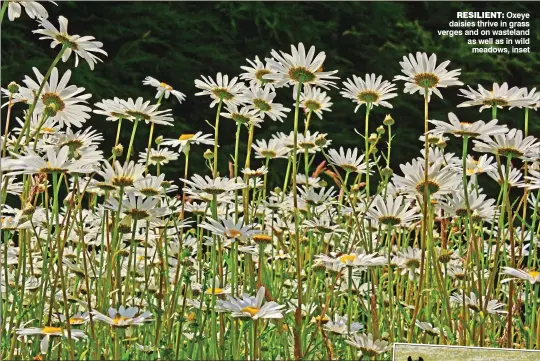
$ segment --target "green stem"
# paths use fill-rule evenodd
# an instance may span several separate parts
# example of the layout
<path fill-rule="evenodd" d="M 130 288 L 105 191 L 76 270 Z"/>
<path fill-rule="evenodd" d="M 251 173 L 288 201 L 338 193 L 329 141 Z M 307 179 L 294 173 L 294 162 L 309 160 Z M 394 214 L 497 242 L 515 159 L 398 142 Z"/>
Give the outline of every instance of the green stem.
<path fill-rule="evenodd" d="M 223 101 L 224 100 L 220 100 L 217 107 L 215 123 L 215 124 L 214 128 L 215 132 L 213 162 L 213 178 L 215 179 L 217 176 L 218 154 L 218 145 L 219 129 L 219 125 L 220 113 Z"/>
<path fill-rule="evenodd" d="M 128 163 L 131 155 L 133 144 L 137 128 L 139 121 L 139 117 L 136 117 L 135 119 L 133 128 L 128 149 L 125 162 Z"/>

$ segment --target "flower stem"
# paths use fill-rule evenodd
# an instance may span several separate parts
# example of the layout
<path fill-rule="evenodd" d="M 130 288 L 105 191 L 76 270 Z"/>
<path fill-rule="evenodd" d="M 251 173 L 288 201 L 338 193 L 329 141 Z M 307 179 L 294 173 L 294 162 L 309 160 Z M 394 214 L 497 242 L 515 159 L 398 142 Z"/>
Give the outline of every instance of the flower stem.
<path fill-rule="evenodd" d="M 214 128 L 215 132 L 214 146 L 213 163 L 213 178 L 215 179 L 217 176 L 218 153 L 218 145 L 219 129 L 219 125 L 220 113 L 223 101 L 224 100 L 220 100 L 217 108 L 215 122 Z"/>

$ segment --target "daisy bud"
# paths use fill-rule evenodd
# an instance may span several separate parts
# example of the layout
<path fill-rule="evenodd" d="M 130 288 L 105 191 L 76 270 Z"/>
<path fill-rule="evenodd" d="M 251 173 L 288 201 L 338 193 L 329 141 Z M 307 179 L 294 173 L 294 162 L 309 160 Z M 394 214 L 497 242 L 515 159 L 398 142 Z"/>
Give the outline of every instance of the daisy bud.
<path fill-rule="evenodd" d="M 450 262 L 452 253 L 454 253 L 450 250 L 449 250 L 443 249 L 445 250 L 441 250 L 441 254 L 439 256 L 439 262 L 443 263 L 447 263 Z"/>
<path fill-rule="evenodd" d="M 390 168 L 388 167 L 384 167 L 386 168 L 382 169 L 381 173 L 384 177 L 388 177 L 388 178 L 392 176 L 393 174 L 393 170 Z"/>
<path fill-rule="evenodd" d="M 387 126 L 390 126 L 394 124 L 395 123 L 393 119 L 390 115 L 391 114 L 387 114 L 384 120 L 383 119 L 383 124 Z"/>
<path fill-rule="evenodd" d="M 7 87 L 8 91 L 12 94 L 17 93 L 19 90 L 19 85 L 15 82 L 10 82 Z"/>
<path fill-rule="evenodd" d="M 368 141 L 373 144 L 377 142 L 378 138 L 377 134 L 373 133 L 369 136 Z"/>
<path fill-rule="evenodd" d="M 322 187 L 326 187 L 328 184 L 325 180 L 321 180 L 319 183 L 320 186 Z"/>
<path fill-rule="evenodd" d="M 267 245 L 272 243 L 272 237 L 273 236 L 262 233 L 261 234 L 257 234 L 253 235 L 253 241 L 256 243 L 260 245 Z"/>
<path fill-rule="evenodd" d="M 172 186 L 172 182 L 168 181 L 163 181 L 162 183 L 161 181 L 161 185 L 164 189 L 168 189 Z"/>
<path fill-rule="evenodd" d="M 123 147 L 120 143 L 112 148 L 112 154 L 117 157 L 120 157 L 123 153 L 124 148 Z"/>
<path fill-rule="evenodd" d="M 436 136 L 431 134 L 429 135 L 428 136 L 428 143 L 434 145 L 438 143 L 441 139 L 439 136 Z"/>
<path fill-rule="evenodd" d="M 208 149 L 204 152 L 204 154 L 203 155 L 205 159 L 210 160 L 214 158 L 214 153 Z"/>
<path fill-rule="evenodd" d="M 282 191 L 281 188 L 277 187 L 275 189 L 274 187 L 274 192 L 277 194 L 281 194 Z"/>
<path fill-rule="evenodd" d="M 381 135 L 385 133 L 385 128 L 382 126 L 378 126 L 376 130 L 377 134 Z"/>
<path fill-rule="evenodd" d="M 155 143 L 158 145 L 160 145 L 161 144 L 163 140 L 163 136 L 159 136 L 155 139 Z"/>

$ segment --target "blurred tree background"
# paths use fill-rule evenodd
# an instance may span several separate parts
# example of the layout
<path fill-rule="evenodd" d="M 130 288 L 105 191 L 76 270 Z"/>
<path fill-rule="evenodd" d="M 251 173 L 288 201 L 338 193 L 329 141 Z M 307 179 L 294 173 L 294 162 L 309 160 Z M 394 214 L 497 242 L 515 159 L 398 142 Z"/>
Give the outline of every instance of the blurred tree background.
<path fill-rule="evenodd" d="M 367 73 L 375 73 L 390 81 L 400 72 L 399 62 L 405 54 L 421 51 L 438 54 L 438 61 L 451 60 L 448 69 L 462 68 L 460 80 L 475 88 L 480 84 L 489 89 L 491 83 L 508 81 L 509 85 L 531 88 L 540 86 L 538 67 L 540 56 L 535 45 L 540 37 L 538 14 L 539 4 L 531 2 L 203 2 L 107 2 L 61 1 L 56 5 L 44 3 L 49 13 L 49 20 L 57 27 L 59 14 L 68 17 L 70 34 L 91 35 L 103 43 L 108 55 L 92 72 L 84 61 L 73 72 L 71 83 L 85 87 L 92 95 L 90 103 L 113 97 L 127 98 L 141 96 L 149 100 L 154 98 L 154 88 L 141 85 L 145 76 L 152 76 L 187 94 L 187 100 L 180 106 L 173 96 L 163 106 L 174 110 L 175 128 L 162 126 L 156 127 L 156 135 L 176 137 L 185 132 L 213 132 L 204 120 L 214 120 L 216 110 L 209 108 L 209 97 L 195 97 L 194 79 L 219 72 L 234 76 L 243 72 L 239 67 L 257 55 L 262 59 L 269 56 L 271 49 L 290 51 L 290 44 L 304 43 L 326 53 L 325 70 L 337 69 L 342 80 L 355 74 L 363 77 Z M 531 13 L 531 54 L 472 54 L 465 37 L 438 36 L 437 29 L 448 29 L 448 22 L 455 19 L 457 11 L 510 11 Z M 48 41 L 40 41 L 32 32 L 38 25 L 24 14 L 12 23 L 5 18 L 2 25 L 2 87 L 13 80 L 20 83 L 26 74 L 34 77 L 31 69 L 34 65 L 44 73 L 59 49 L 50 50 Z M 421 145 L 418 138 L 423 128 L 423 98 L 418 95 L 402 94 L 403 82 L 398 82 L 399 96 L 391 101 L 393 109 L 376 107 L 370 119 L 372 132 L 389 112 L 396 121 L 394 150 L 392 160 L 394 167 L 417 156 Z M 328 92 L 333 101 L 332 112 L 324 114 L 323 121 L 313 116 L 311 130 L 327 133 L 335 146 L 363 148 L 363 140 L 353 130 L 363 130 L 364 108 L 355 114 L 354 109 L 356 105 L 340 96 L 337 88 Z M 464 99 L 457 96 L 458 86 L 442 90 L 444 100 L 434 96 L 430 104 L 430 118 L 446 120 L 448 111 L 454 111 L 462 121 L 489 120 L 491 114 L 489 110 L 479 113 L 477 108 L 455 108 Z M 235 125 L 224 118 L 220 128 L 220 155 L 222 175 L 226 168 L 227 155 L 233 154 Z M 106 122 L 102 116 L 95 115 L 85 124 L 101 130 L 106 138 L 104 151 L 108 154 L 114 141 L 115 123 Z M 267 139 L 277 131 L 290 132 L 293 126 L 291 114 L 284 124 L 266 120 L 261 129 L 256 129 L 255 139 Z M 502 122 L 512 127 L 523 126 L 523 110 L 500 111 Z M 203 147 L 193 147 L 192 171 L 205 173 L 202 158 Z M 137 153 L 146 147 L 149 127 L 141 126 L 138 131 L 135 149 Z M 172 180 L 182 175 L 183 161 L 176 161 L 167 168 L 168 178 Z M 278 90 L 278 101 L 291 108 L 293 103 L 291 88 Z M 530 134 L 540 134 L 538 114 L 530 112 Z M 131 130 L 129 126 L 122 126 L 122 143 L 127 147 Z M 59 65 L 61 72 L 73 67 L 74 58 Z M 269 179 L 275 179 L 284 170 L 275 165 Z M 458 150 L 462 142 L 451 140 L 449 148 Z M 244 128 L 241 147 L 244 155 L 247 132 Z M 20 115 L 23 107 L 19 105 L 15 108 L 15 115 Z"/>

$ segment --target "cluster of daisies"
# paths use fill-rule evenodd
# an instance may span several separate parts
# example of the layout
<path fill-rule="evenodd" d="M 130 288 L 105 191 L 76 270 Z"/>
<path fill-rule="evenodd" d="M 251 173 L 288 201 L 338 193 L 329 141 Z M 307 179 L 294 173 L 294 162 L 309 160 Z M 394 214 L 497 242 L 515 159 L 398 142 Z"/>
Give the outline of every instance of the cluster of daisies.
<path fill-rule="evenodd" d="M 238 77 L 218 74 L 195 80 L 196 96 L 207 97 L 216 112 L 212 135 L 197 131 L 169 138 L 175 118 L 166 101 L 184 102 L 186 95 L 168 84 L 149 76 L 142 83 L 156 89 L 155 100 L 113 98 L 92 103 L 86 89 L 70 83 L 71 71 L 59 72 L 57 62 L 82 58 L 91 69 L 107 55 L 101 43 L 92 37 L 69 34 L 68 20 L 60 15 L 58 28 L 49 21 L 44 5 L 34 1 L 4 1 L 10 21 L 20 17 L 22 8 L 40 24 L 35 32 L 60 50 L 48 70 L 33 68 L 33 75 L 2 88 L 5 128 L 1 144 L 1 329 L 2 357 L 9 359 L 51 358 L 66 359 L 315 359 L 390 358 L 394 341 L 529 348 L 540 348 L 540 319 L 538 311 L 540 204 L 540 141 L 528 132 L 529 111 L 540 107 L 540 92 L 505 84 L 459 90 L 466 101 L 456 106 L 492 109 L 485 120 L 462 122 L 452 111 L 445 120 L 430 119 L 428 111 L 443 88 L 464 85 L 459 81 L 460 69 L 448 70 L 449 60 L 438 64 L 435 54 L 418 53 L 403 57 L 400 74 L 392 82 L 372 73 L 344 80 L 340 94 L 366 112 L 357 148 L 343 148 L 331 143 L 330 135 L 310 130 L 310 125 L 331 112 L 331 91 L 338 86 L 337 71 L 326 71 L 326 55 L 300 43 L 286 52 L 272 50 L 269 58 L 249 60 Z M 378 115 L 375 106 L 389 108 L 398 91 L 394 81 L 405 81 L 404 93 L 421 93 L 425 102 L 425 133 L 420 136 L 420 152 L 394 170 L 391 165 L 392 140 L 400 132 L 391 115 Z M 111 151 L 102 149 L 103 135 L 87 124 L 106 120 L 117 126 L 115 145 Z M 524 110 L 525 129 L 510 128 L 496 114 L 513 107 Z M 257 139 L 256 131 L 270 121 L 282 122 L 282 130 L 268 139 Z M 219 133 L 219 121 L 234 121 L 238 129 L 234 137 Z M 207 164 L 207 174 L 191 174 L 189 164 L 192 157 Z M 282 87 L 292 90 L 292 104 L 283 105 L 274 101 Z M 162 170 L 171 162 L 182 164 L 184 174 L 168 177 Z M 286 174 L 277 186 L 267 176 L 272 168 Z M 235 143 L 235 154 L 221 154 L 219 143 Z M 501 191 L 495 199 L 482 189 L 489 182 Z M 459 155 L 446 150 L 448 142 L 454 142 L 464 150 Z M 138 141 L 141 127 L 149 128 L 149 140 Z M 121 126 L 131 128 L 130 139 L 121 139 Z M 240 150 L 239 139 L 247 138 L 247 148 Z M 219 167 L 231 158 L 229 169 Z"/>

